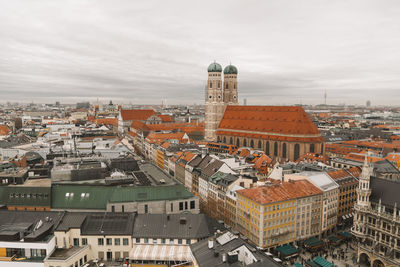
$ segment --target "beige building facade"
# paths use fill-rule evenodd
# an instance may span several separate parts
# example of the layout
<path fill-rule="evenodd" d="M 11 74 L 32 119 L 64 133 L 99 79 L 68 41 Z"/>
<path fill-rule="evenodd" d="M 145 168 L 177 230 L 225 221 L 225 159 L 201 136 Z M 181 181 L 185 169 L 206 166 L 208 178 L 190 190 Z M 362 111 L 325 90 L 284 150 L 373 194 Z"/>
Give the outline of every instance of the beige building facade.
<path fill-rule="evenodd" d="M 220 122 L 224 114 L 225 109 L 227 105 L 231 105 L 238 104 L 237 74 L 237 69 L 232 65 L 228 65 L 224 70 L 224 82 L 222 82 L 222 66 L 214 61 L 208 68 L 208 79 L 206 87 L 205 112 L 205 140 L 210 141 L 216 141 L 217 137 L 216 132 Z"/>

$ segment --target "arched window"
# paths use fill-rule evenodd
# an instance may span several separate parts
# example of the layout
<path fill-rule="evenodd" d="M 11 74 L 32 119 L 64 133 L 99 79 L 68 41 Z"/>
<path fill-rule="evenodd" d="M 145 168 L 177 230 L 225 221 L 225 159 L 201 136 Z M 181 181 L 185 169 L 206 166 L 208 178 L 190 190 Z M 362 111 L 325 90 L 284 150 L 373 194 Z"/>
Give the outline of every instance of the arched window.
<path fill-rule="evenodd" d="M 233 139 L 234 138 L 230 137 L 230 144 L 233 145 Z"/>
<path fill-rule="evenodd" d="M 322 143 L 321 145 L 321 154 L 325 153 L 324 152 L 324 148 Z"/>
<path fill-rule="evenodd" d="M 244 139 L 243 142 L 243 146 L 246 147 L 247 145 L 247 139 Z"/>
<path fill-rule="evenodd" d="M 258 148 L 261 148 L 262 146 L 262 144 L 260 140 L 259 140 L 258 144 Z"/>
<path fill-rule="evenodd" d="M 286 158 L 287 156 L 286 157 L 287 152 L 287 148 L 286 143 L 283 143 L 282 150 L 282 158 Z"/>
<path fill-rule="evenodd" d="M 299 158 L 300 154 L 300 148 L 299 144 L 295 144 L 294 149 L 294 161 L 295 161 Z"/>
<path fill-rule="evenodd" d="M 223 138 L 223 143 L 226 143 L 226 137 Z"/>
<path fill-rule="evenodd" d="M 228 89 L 228 85 L 227 82 L 225 88 Z"/>
<path fill-rule="evenodd" d="M 278 144 L 276 141 L 274 144 L 274 156 L 278 156 Z"/>
<path fill-rule="evenodd" d="M 212 88 L 212 82 L 210 80 L 210 88 Z"/>
<path fill-rule="evenodd" d="M 237 146 L 240 146 L 240 140 L 241 139 L 237 138 L 236 143 Z"/>
<path fill-rule="evenodd" d="M 220 88 L 220 81 L 218 81 L 218 88 Z"/>
<path fill-rule="evenodd" d="M 313 153 L 315 152 L 315 148 L 314 144 L 310 144 L 310 152 Z"/>
<path fill-rule="evenodd" d="M 268 140 L 266 143 L 266 153 L 269 157 L 270 153 L 270 145 Z"/>
<path fill-rule="evenodd" d="M 250 147 L 253 148 L 254 148 L 254 143 L 253 138 L 250 142 Z"/>

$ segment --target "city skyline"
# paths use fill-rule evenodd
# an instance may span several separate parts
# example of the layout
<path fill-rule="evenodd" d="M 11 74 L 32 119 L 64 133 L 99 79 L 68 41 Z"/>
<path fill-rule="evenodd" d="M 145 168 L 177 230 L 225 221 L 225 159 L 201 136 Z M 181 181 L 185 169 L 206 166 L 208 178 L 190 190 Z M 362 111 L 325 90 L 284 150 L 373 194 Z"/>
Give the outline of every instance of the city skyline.
<path fill-rule="evenodd" d="M 398 32 L 400 5 L 395 1 L 337 1 L 333 2 L 304 1 L 300 4 L 287 1 L 259 3 L 234 1 L 229 4 L 212 2 L 190 3 L 175 1 L 166 3 L 154 1 L 143 3 L 120 1 L 117 5 L 110 1 L 22 1 L 2 1 L 0 13 L 0 86 L 2 94 L 2 101 L 46 103 L 57 101 L 71 103 L 87 100 L 93 102 L 98 98 L 103 102 L 111 99 L 115 102 L 139 104 L 160 104 L 162 99 L 167 99 L 168 104 L 203 104 L 208 65 L 215 60 L 224 67 L 231 63 L 238 67 L 239 104 L 246 98 L 249 105 L 302 104 L 322 104 L 327 91 L 327 104 L 343 103 L 363 105 L 370 99 L 373 105 L 394 105 L 400 93 L 397 71 L 400 67 L 400 53 L 397 48 L 400 44 Z"/>

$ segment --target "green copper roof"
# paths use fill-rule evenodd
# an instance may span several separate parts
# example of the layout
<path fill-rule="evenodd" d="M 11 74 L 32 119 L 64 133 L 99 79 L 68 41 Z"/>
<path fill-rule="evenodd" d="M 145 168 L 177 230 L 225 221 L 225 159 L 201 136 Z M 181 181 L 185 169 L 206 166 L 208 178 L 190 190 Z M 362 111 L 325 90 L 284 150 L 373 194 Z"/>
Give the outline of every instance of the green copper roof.
<path fill-rule="evenodd" d="M 208 68 L 208 72 L 222 72 L 222 66 L 219 64 L 215 62 L 211 64 L 210 64 Z"/>
<path fill-rule="evenodd" d="M 52 208 L 57 209 L 84 209 L 105 210 L 108 203 L 138 202 L 164 200 L 188 199 L 194 197 L 193 193 L 188 192 L 183 185 L 177 184 L 178 185 L 155 186 L 143 187 L 145 186 L 131 187 L 127 187 L 95 185 L 88 186 L 86 185 L 53 185 L 52 190 Z"/>
<path fill-rule="evenodd" d="M 227 65 L 229 66 L 226 66 L 224 70 L 224 74 L 238 74 L 238 71 L 236 67 L 232 65 Z"/>

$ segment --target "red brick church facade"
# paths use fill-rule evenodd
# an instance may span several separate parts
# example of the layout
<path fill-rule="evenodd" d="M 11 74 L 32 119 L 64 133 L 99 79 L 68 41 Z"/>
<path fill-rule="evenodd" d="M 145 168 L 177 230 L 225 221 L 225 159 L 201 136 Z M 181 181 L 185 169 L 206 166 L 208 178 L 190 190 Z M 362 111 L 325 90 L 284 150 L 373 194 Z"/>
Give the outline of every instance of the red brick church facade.
<path fill-rule="evenodd" d="M 324 154 L 324 140 L 320 132 L 302 107 L 298 106 L 235 106 L 227 106 L 216 133 L 218 142 L 236 145 L 240 147 L 251 147 L 255 149 L 263 150 L 268 155 L 273 158 L 277 158 L 283 160 L 295 161 L 302 155 L 308 152 Z"/>

